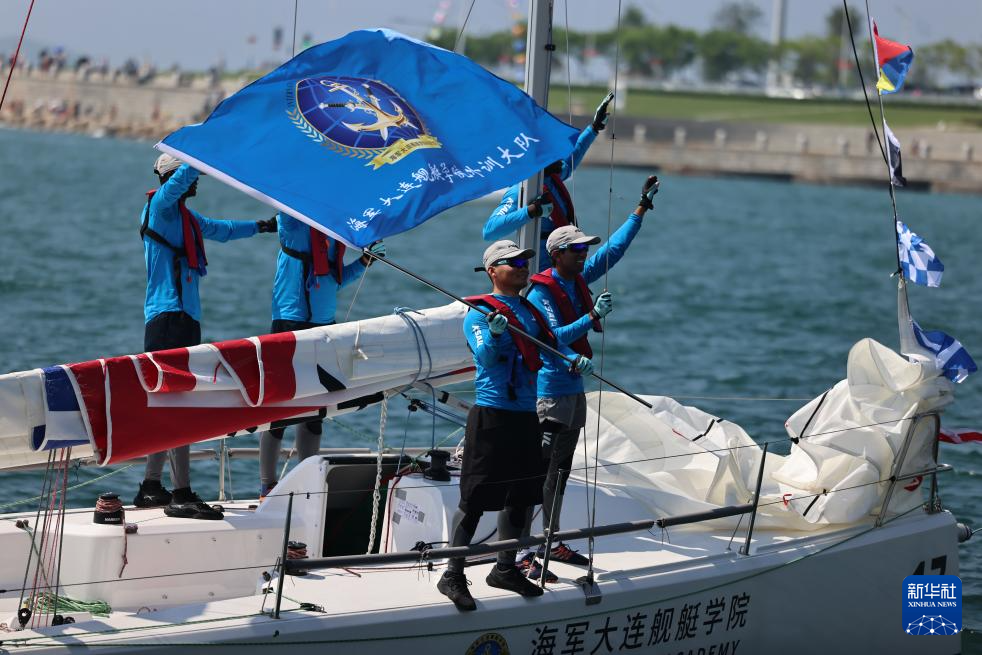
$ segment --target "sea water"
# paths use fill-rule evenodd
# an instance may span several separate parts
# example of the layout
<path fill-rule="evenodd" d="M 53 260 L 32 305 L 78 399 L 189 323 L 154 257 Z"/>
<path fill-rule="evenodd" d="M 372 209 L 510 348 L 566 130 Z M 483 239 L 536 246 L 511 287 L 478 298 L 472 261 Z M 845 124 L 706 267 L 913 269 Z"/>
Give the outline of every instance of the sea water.
<path fill-rule="evenodd" d="M 822 186 L 743 179 L 663 176 L 661 190 L 627 256 L 594 289 L 609 288 L 615 298 L 604 339 L 591 337 L 605 376 L 635 393 L 668 395 L 742 425 L 757 441 L 787 441 L 783 421 L 799 407 L 844 377 L 848 348 L 865 336 L 897 348 L 895 256 L 892 210 L 885 189 Z M 151 166 L 156 156 L 151 143 L 0 130 L 0 373 L 142 351 L 145 272 L 138 229 L 146 191 L 156 185 Z M 982 275 L 982 218 L 979 197 L 899 191 L 899 216 L 929 243 L 947 267 L 941 288 L 909 287 L 911 312 L 923 328 L 948 331 L 982 362 Z M 209 270 L 201 285 L 204 341 L 266 333 L 270 322 L 270 292 L 278 246 L 274 234 L 222 244 L 208 242 Z M 391 259 L 463 296 L 488 290 L 487 276 L 471 271 L 482 259 L 481 227 L 495 203 L 479 200 L 448 211 L 411 232 L 386 239 Z M 633 211 L 648 170 L 581 168 L 570 183 L 585 231 L 605 238 Z M 385 265 L 372 266 L 349 313 L 352 320 L 385 314 L 400 306 L 422 308 L 445 304 L 448 299 Z M 982 445 L 941 446 L 941 459 L 956 470 L 939 477 L 941 499 L 958 519 L 982 528 Z M 208 217 L 253 220 L 268 218 L 273 211 L 211 178 L 204 178 L 190 205 Z M 448 437 L 454 426 L 438 423 L 434 434 L 429 416 L 408 412 L 404 400 L 390 400 L 386 446 L 425 446 Z M 966 626 L 982 631 L 982 534 L 960 548 Z M 323 445 L 376 447 L 379 412 L 377 406 L 326 423 Z M 944 426 L 982 429 L 982 376 L 978 374 L 956 388 L 957 401 L 943 415 Z M 130 499 L 143 475 L 138 465 L 71 493 L 72 506 L 90 506 L 101 491 L 113 490 Z M 39 473 L 14 473 L 0 478 L 0 505 L 39 493 Z M 255 497 L 258 491 L 257 461 L 232 460 L 232 491 L 236 497 Z M 216 497 L 217 463 L 202 460 L 192 464 L 193 487 L 206 497 Z M 340 292 L 338 321 L 345 319 L 357 286 Z M 91 480 L 107 471 L 86 467 L 72 474 L 74 484 Z M 345 193 L 344 185 L 325 179 L 322 197 Z M 979 651 L 980 636 L 967 635 L 965 652 Z M 234 447 L 255 447 L 256 437 L 236 439 Z M 906 173 L 917 179 L 916 160 Z"/>

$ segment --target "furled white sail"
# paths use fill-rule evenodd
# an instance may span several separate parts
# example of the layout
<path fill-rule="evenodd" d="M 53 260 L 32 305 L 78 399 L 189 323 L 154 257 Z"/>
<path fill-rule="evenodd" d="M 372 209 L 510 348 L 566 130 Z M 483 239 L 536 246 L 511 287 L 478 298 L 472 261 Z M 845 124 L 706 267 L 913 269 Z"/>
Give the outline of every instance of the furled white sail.
<path fill-rule="evenodd" d="M 952 384 L 927 363 L 911 362 L 871 339 L 861 340 L 849 351 L 847 378 L 797 411 L 785 424 L 793 442 L 789 456 L 767 453 L 757 525 L 801 529 L 856 522 L 878 511 L 906 437 L 913 431 L 899 475 L 932 469 L 938 422 L 931 416 L 952 401 Z M 747 502 L 753 498 L 762 450 L 741 427 L 663 396 L 644 397 L 654 406 L 649 410 L 619 393 L 603 393 L 600 422 L 597 417 L 598 393 L 588 395 L 590 411 L 583 444 L 578 447 L 572 477 L 592 480 L 598 443 L 597 478 L 600 485 L 619 490 L 645 503 L 657 517 L 682 515 Z M 889 510 L 898 512 L 922 501 L 918 481 L 897 485 Z"/>

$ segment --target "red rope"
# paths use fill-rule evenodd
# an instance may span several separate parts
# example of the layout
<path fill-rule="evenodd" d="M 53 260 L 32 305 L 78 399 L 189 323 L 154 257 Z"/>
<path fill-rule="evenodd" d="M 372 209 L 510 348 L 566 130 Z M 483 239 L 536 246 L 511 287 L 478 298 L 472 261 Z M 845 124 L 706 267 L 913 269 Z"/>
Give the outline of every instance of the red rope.
<path fill-rule="evenodd" d="M 17 62 L 22 43 L 24 38 L 29 20 L 34 4 L 35 0 L 31 0 L 31 3 L 29 7 L 15 53 L 12 61 L 11 66 L 3 91 L 2 96 L 0 96 L 0 109 L 2 109 L 3 103 L 9 86 L 13 71 L 16 67 Z"/>

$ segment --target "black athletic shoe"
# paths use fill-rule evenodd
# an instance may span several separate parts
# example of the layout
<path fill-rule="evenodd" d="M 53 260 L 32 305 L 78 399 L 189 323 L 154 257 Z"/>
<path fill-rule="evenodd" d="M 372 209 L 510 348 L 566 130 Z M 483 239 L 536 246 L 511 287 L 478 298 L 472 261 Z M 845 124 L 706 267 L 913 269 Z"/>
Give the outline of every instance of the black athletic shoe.
<path fill-rule="evenodd" d="M 204 520 L 222 520 L 224 516 L 222 507 L 218 505 L 207 505 L 189 488 L 189 487 L 174 490 L 172 502 L 164 509 L 165 515 L 177 518 L 188 518 Z"/>
<path fill-rule="evenodd" d="M 539 580 L 543 571 L 542 566 L 536 558 L 535 553 L 529 552 L 516 563 L 517 569 L 526 577 L 532 580 Z M 558 582 L 558 577 L 550 571 L 546 571 L 546 583 L 553 583 Z"/>
<path fill-rule="evenodd" d="M 437 585 L 437 589 L 454 603 L 457 609 L 461 611 L 472 611 L 476 610 L 476 604 L 468 589 L 469 582 L 463 573 L 454 573 L 448 570 L 441 577 Z"/>
<path fill-rule="evenodd" d="M 570 548 L 565 543 L 561 542 L 551 549 L 550 560 L 576 565 L 583 566 L 589 565 L 589 558 Z"/>
<path fill-rule="evenodd" d="M 143 508 L 156 507 L 169 505 L 172 500 L 172 494 L 164 488 L 159 480 L 144 480 L 141 484 L 133 502 L 136 507 Z"/>
<path fill-rule="evenodd" d="M 543 590 L 537 585 L 524 576 L 515 566 L 511 566 L 506 570 L 501 570 L 496 564 L 486 578 L 486 583 L 490 586 L 514 592 L 526 597 L 534 597 L 543 595 Z"/>

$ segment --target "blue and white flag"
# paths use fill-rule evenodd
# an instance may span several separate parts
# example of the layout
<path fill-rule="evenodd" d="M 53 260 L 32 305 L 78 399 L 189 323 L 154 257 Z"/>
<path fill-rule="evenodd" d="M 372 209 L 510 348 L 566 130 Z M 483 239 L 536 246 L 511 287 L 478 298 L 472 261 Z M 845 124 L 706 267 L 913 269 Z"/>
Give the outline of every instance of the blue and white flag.
<path fill-rule="evenodd" d="M 925 243 L 921 237 L 914 233 L 902 222 L 898 220 L 896 226 L 898 237 L 898 248 L 901 268 L 905 277 L 914 283 L 930 287 L 939 287 L 944 269 L 942 262 L 936 257 L 932 249 Z"/>
<path fill-rule="evenodd" d="M 44 391 L 45 397 L 44 410 L 44 423 L 32 426 L 31 435 L 32 446 L 36 450 L 49 450 L 89 444 L 83 417 L 78 400 L 78 393 L 73 376 L 65 366 L 54 366 L 43 369 Z"/>
<path fill-rule="evenodd" d="M 569 156 L 579 132 L 542 109 L 525 93 L 465 57 L 385 29 L 353 32 L 342 38 L 310 48 L 222 102 L 203 123 L 184 127 L 168 136 L 156 147 L 352 246 L 363 247 L 383 237 L 406 231 L 444 210 L 532 176 L 552 162 Z"/>
<path fill-rule="evenodd" d="M 962 382 L 968 375 L 977 371 L 977 366 L 970 355 L 959 341 L 941 331 L 923 331 L 916 321 L 911 321 L 915 337 L 920 346 L 933 353 L 938 367 L 948 379 L 956 383 Z"/>

